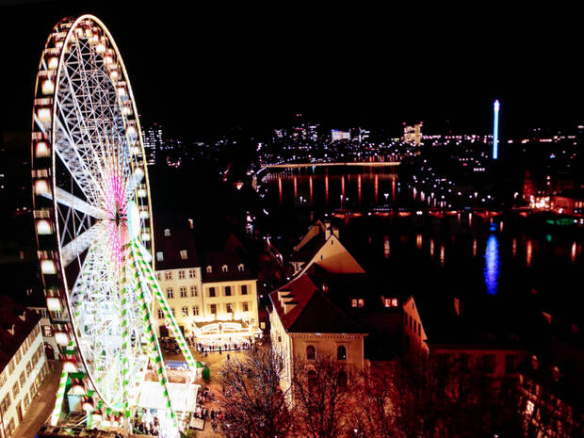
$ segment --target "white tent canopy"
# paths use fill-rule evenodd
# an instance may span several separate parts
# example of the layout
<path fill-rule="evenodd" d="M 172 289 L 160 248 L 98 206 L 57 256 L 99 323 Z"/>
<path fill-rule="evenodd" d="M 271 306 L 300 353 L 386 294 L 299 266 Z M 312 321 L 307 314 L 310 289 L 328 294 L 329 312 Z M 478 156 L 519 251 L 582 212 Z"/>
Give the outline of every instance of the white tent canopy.
<path fill-rule="evenodd" d="M 196 406 L 197 395 L 200 385 L 195 384 L 175 383 L 168 383 L 169 394 L 172 405 L 173 411 L 195 412 Z M 145 381 L 142 385 L 138 406 L 142 408 L 162 410 L 166 409 L 165 397 L 163 395 L 163 390 L 159 382 L 155 381 Z"/>

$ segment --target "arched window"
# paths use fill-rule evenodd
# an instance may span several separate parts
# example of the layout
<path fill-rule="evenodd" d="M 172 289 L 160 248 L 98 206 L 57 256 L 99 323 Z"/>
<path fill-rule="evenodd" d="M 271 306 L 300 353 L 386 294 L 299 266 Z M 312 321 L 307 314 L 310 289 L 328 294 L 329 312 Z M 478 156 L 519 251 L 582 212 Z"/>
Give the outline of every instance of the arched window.
<path fill-rule="evenodd" d="M 171 232 L 170 229 L 165 229 L 164 232 L 164 236 L 166 237 L 171 236 Z"/>
<path fill-rule="evenodd" d="M 347 374 L 344 370 L 340 370 L 338 374 L 338 384 L 340 388 L 347 388 L 347 384 L 348 380 Z"/>
<path fill-rule="evenodd" d="M 228 272 L 228 267 L 227 265 L 223 265 L 222 267 L 222 271 L 225 273 Z"/>
<path fill-rule="evenodd" d="M 208 265 L 206 268 L 206 272 L 208 273 L 212 273 L 212 269 L 211 265 Z"/>
<path fill-rule="evenodd" d="M 337 360 L 340 360 L 345 361 L 347 358 L 347 351 L 345 346 L 341 345 L 342 346 L 338 346 L 337 351 Z"/>
<path fill-rule="evenodd" d="M 306 348 L 306 359 L 309 360 L 315 360 L 316 358 L 316 350 L 314 346 L 310 345 L 309 344 Z"/>

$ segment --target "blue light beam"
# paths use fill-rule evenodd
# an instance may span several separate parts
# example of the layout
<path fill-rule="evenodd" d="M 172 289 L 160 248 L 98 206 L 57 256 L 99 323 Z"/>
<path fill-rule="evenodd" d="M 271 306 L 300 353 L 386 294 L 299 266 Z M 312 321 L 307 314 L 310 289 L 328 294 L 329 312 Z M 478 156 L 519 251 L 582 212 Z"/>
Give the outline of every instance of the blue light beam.
<path fill-rule="evenodd" d="M 498 154 L 499 132 L 499 116 L 500 104 L 498 100 L 495 100 L 494 105 L 494 115 L 493 138 L 493 160 L 498 160 Z"/>

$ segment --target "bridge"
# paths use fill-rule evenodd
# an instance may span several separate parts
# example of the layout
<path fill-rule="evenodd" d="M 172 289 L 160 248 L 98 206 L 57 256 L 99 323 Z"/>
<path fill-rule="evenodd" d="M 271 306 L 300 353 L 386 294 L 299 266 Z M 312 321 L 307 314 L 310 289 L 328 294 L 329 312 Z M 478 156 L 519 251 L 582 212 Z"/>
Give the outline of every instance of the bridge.
<path fill-rule="evenodd" d="M 264 169 L 272 169 L 293 168 L 316 167 L 344 166 L 378 167 L 389 167 L 398 166 L 402 163 L 398 161 L 391 161 L 387 162 L 320 162 L 298 163 L 286 163 L 266 165 L 261 168 Z"/>

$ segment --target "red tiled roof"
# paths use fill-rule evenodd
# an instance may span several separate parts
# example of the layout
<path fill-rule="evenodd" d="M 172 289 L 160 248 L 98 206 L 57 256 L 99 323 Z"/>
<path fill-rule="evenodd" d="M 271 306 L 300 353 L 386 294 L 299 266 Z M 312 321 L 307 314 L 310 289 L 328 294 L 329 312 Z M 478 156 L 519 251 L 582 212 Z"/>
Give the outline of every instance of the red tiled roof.
<path fill-rule="evenodd" d="M 0 372 L 2 372 L 7 365 L 34 328 L 40 319 L 40 315 L 33 311 L 21 305 L 4 295 L 0 295 Z M 10 332 L 10 328 L 13 328 L 14 334 Z M 24 320 L 19 316 L 23 316 Z"/>
<path fill-rule="evenodd" d="M 366 333 L 365 329 L 336 306 L 324 293 L 319 290 L 307 275 L 303 275 L 270 294 L 270 299 L 286 331 L 300 333 Z M 294 303 L 294 307 L 286 313 L 278 294 L 283 292 Z"/>

